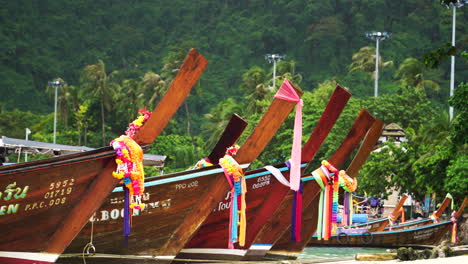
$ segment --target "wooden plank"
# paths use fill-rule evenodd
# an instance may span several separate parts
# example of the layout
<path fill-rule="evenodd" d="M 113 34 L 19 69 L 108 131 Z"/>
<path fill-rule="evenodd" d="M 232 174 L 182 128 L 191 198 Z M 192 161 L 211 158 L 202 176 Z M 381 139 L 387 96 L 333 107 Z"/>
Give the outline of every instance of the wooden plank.
<path fill-rule="evenodd" d="M 381 135 L 383 130 L 384 124 L 381 120 L 376 119 L 366 135 L 363 142 L 358 151 L 351 162 L 346 171 L 347 175 L 351 177 L 356 177 L 358 172 L 367 159 L 370 155 L 377 143 Z"/>
<path fill-rule="evenodd" d="M 404 203 L 408 196 L 404 194 L 399 201 L 399 202 L 391 214 L 396 218 L 398 218 L 399 217 L 401 213 L 400 209 L 401 209 Z M 376 232 L 382 232 L 389 223 L 389 221 L 383 221 L 377 229 Z"/>
<path fill-rule="evenodd" d="M 223 157 L 225 153 L 227 148 L 235 144 L 245 129 L 248 123 L 239 116 L 237 114 L 233 114 L 229 122 L 220 138 L 210 154 L 209 153 L 208 158 L 212 164 L 218 164 L 219 159 Z"/>
<path fill-rule="evenodd" d="M 440 217 L 445 210 L 448 206 L 451 203 L 452 199 L 448 197 L 445 197 L 441 205 L 437 210 L 436 215 L 438 217 Z"/>
<path fill-rule="evenodd" d="M 151 144 L 167 124 L 184 100 L 206 67 L 207 63 L 206 59 L 195 50 L 191 49 L 172 84 L 146 123 L 135 136 L 134 140 L 141 145 L 147 144 Z M 61 253 L 79 232 L 83 227 L 94 212 L 104 201 L 118 183 L 120 181 L 111 176 L 116 166 L 114 162 L 110 162 L 99 176 L 90 183 L 90 187 L 81 200 L 68 215 L 54 233 L 49 241 L 45 252 L 56 253 Z"/>
<path fill-rule="evenodd" d="M 308 140 L 305 144 L 303 148 L 302 154 L 302 158 L 301 162 L 309 162 L 312 160 L 334 125 L 339 117 L 351 96 L 351 93 L 345 88 L 339 85 L 337 85 L 327 105 L 316 126 Z"/>

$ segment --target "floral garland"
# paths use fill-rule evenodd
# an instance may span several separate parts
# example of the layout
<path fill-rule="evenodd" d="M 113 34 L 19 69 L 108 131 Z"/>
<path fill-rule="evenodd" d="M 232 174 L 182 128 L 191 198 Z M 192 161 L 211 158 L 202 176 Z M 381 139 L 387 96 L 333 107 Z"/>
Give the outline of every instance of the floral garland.
<path fill-rule="evenodd" d="M 240 146 L 236 145 L 227 149 L 225 156 L 219 160 L 219 164 L 223 169 L 226 177 L 231 187 L 230 215 L 229 232 L 229 237 L 228 246 L 230 249 L 234 248 L 234 243 L 238 241 L 240 246 L 245 246 L 246 228 L 246 219 L 245 208 L 246 210 L 245 194 L 247 189 L 244 174 L 242 168 L 233 157 L 237 152 Z"/>
<path fill-rule="evenodd" d="M 138 209 L 143 210 L 145 206 L 141 199 L 144 189 L 143 149 L 132 139 L 152 114 L 144 109 L 138 110 L 141 115 L 134 121 L 130 123 L 124 135 L 112 140 L 110 144 L 116 152 L 117 156 L 115 160 L 117 165 L 116 171 L 111 174 L 118 179 L 124 184 L 124 235 L 126 239 L 126 243 L 128 243 L 128 237 L 130 233 L 130 227 L 132 212 L 133 209 Z"/>
<path fill-rule="evenodd" d="M 213 166 L 213 165 L 210 160 L 209 158 L 202 158 L 204 159 L 199 160 L 196 165 L 197 168 L 201 168 Z"/>
<path fill-rule="evenodd" d="M 450 221 L 452 222 L 451 242 L 455 244 L 456 243 L 458 242 L 458 238 L 457 231 L 458 227 L 457 226 L 457 212 L 455 211 L 453 211 L 451 215 Z"/>

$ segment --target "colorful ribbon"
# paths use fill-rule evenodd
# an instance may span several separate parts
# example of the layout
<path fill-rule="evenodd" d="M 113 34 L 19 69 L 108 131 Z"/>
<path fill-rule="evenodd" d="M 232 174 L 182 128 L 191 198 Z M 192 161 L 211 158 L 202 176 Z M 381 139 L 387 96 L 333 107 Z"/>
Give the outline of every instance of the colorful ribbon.
<path fill-rule="evenodd" d="M 457 228 L 458 230 L 457 219 L 457 212 L 455 211 L 453 212 L 452 212 L 450 221 L 452 222 L 451 243 L 457 243 L 458 241 Z"/>
<path fill-rule="evenodd" d="M 275 96 L 277 98 L 297 103 L 296 108 L 294 128 L 293 143 L 291 151 L 291 172 L 290 176 L 291 190 L 298 191 L 300 187 L 300 181 L 301 175 L 300 171 L 301 163 L 301 151 L 302 129 L 302 110 L 303 102 L 287 78 L 283 82 L 283 83 Z"/>
<path fill-rule="evenodd" d="M 223 170 L 225 175 L 231 188 L 230 215 L 228 248 L 233 249 L 235 242 L 238 242 L 240 246 L 245 246 L 246 228 L 246 217 L 245 208 L 246 210 L 245 194 L 247 190 L 243 171 L 240 165 L 236 162 L 232 156 L 236 154 L 238 146 L 228 148 L 226 152 L 225 156 L 218 161 Z"/>

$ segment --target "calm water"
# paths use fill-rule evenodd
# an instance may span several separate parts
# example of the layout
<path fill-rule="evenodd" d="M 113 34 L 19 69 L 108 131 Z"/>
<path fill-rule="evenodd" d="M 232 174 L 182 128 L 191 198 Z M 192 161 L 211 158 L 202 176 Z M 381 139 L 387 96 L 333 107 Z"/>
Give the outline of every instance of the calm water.
<path fill-rule="evenodd" d="M 301 254 L 298 259 L 326 259 L 349 258 L 354 258 L 356 253 L 382 253 L 386 252 L 386 248 L 370 248 L 348 247 L 307 247 Z"/>

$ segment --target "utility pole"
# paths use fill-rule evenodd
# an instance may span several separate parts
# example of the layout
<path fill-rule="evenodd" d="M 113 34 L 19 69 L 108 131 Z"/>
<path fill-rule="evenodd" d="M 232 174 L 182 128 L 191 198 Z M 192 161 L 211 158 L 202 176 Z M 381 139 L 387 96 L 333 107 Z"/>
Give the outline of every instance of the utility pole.
<path fill-rule="evenodd" d="M 448 8 L 452 8 L 452 41 L 451 43 L 454 48 L 455 46 L 455 42 L 456 20 L 456 8 L 461 8 L 464 4 L 468 4 L 468 0 L 457 0 L 456 3 L 452 3 L 446 4 L 447 9 Z M 450 97 L 452 97 L 454 93 L 455 73 L 455 56 L 451 56 L 451 68 L 450 89 Z M 453 112 L 454 110 L 452 106 L 449 106 L 449 112 L 450 122 L 453 118 Z"/>
<path fill-rule="evenodd" d="M 273 87 L 277 86 L 276 85 L 275 81 L 276 77 L 276 63 L 279 61 L 283 60 L 286 56 L 287 55 L 271 54 L 267 54 L 266 53 L 265 58 L 268 62 L 268 63 L 272 63 L 273 61 Z"/>
<path fill-rule="evenodd" d="M 390 37 L 390 34 L 386 32 L 367 32 L 366 35 L 369 38 L 376 41 L 376 58 L 375 75 L 374 92 L 374 96 L 377 97 L 378 95 L 378 86 L 379 66 L 379 45 L 380 41 L 382 41 Z"/>
<path fill-rule="evenodd" d="M 53 81 L 49 81 L 49 85 L 55 88 L 55 92 L 54 111 L 54 119 L 53 138 L 53 142 L 55 145 L 56 141 L 56 132 L 57 114 L 57 108 L 58 92 L 58 88 L 64 84 L 63 80 L 62 80 L 59 78 L 58 78 Z"/>

